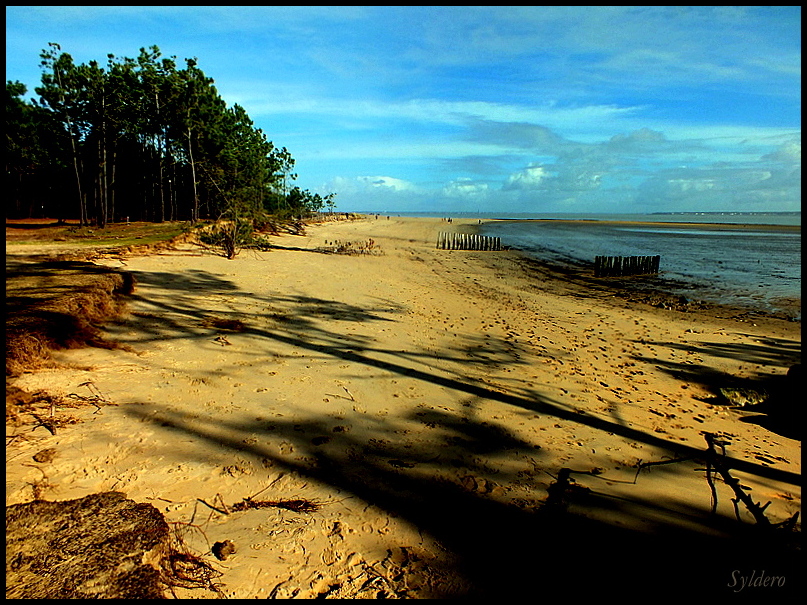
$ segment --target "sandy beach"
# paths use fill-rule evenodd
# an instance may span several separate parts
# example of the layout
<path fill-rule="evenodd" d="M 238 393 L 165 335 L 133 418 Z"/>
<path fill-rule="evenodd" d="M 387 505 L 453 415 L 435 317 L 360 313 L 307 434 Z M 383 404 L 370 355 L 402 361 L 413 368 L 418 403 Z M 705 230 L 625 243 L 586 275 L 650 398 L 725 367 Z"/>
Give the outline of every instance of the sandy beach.
<path fill-rule="evenodd" d="M 790 589 L 800 582 L 788 551 L 760 551 L 753 539 L 754 520 L 725 481 L 715 480 L 713 493 L 703 469 L 707 432 L 724 441 L 732 472 L 773 523 L 785 521 L 801 509 L 801 441 L 792 417 L 728 406 L 716 389 L 761 377 L 780 384 L 801 355 L 801 323 L 725 310 L 665 309 L 560 276 L 513 253 L 436 250 L 439 230 L 473 229 L 477 221 L 382 217 L 310 225 L 305 235 L 272 236 L 272 251 L 243 251 L 232 261 L 190 243 L 157 253 L 99 260 L 132 273 L 137 283 L 124 317 L 103 327 L 106 338 L 127 346 L 116 350 L 86 348 L 57 353 L 61 367 L 24 374 L 13 383 L 26 390 L 95 398 L 97 405 L 59 411 L 82 421 L 51 433 L 42 427 L 27 430 L 7 447 L 6 505 L 42 498 L 61 501 L 111 489 L 158 508 L 170 522 L 184 523 L 185 540 L 223 573 L 216 581 L 228 598 L 539 596 L 565 591 L 571 597 L 596 589 L 599 595 L 643 590 L 733 593 L 737 576 L 761 569 L 786 576 Z M 248 497 L 269 501 L 305 499 L 317 509 L 303 512 L 276 507 L 232 510 Z M 237 551 L 222 562 L 209 555 L 212 543 L 230 539 Z M 368 245 L 366 254 L 329 254 L 337 241 Z M 210 591 L 179 589 L 177 597 L 212 598 Z M 637 476 L 638 464 L 686 457 L 685 461 L 648 467 Z M 573 471 L 562 492 L 554 489 L 563 468 Z M 47 463 L 31 459 L 45 448 L 56 453 Z"/>

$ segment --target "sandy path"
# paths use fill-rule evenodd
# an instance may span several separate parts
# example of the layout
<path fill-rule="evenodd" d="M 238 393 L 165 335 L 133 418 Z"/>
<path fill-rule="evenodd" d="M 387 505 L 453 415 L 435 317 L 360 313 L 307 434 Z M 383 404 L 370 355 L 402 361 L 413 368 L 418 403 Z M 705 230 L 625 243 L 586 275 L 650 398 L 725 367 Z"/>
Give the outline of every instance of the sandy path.
<path fill-rule="evenodd" d="M 68 499 L 111 488 L 159 507 L 170 521 L 195 522 L 204 532 L 188 527 L 187 542 L 203 552 L 215 541 L 230 539 L 239 551 L 220 566 L 222 589 L 230 597 L 445 596 L 466 592 L 534 594 L 533 571 L 589 573 L 595 565 L 611 578 L 617 556 L 647 563 L 642 548 L 691 548 L 732 524 L 732 490 L 718 483 L 718 519 L 709 519 L 710 491 L 696 461 L 654 468 L 634 482 L 635 464 L 704 450 L 704 430 L 728 437 L 737 475 L 776 522 L 800 509 L 800 441 L 739 419 L 742 413 L 708 403 L 707 378 L 783 375 L 800 354 L 799 325 L 771 321 L 752 323 L 640 307 L 617 299 L 562 295 L 563 283 L 530 281 L 510 254 L 434 250 L 438 231 L 448 226 L 437 219 L 384 219 L 314 225 L 306 236 L 274 238 L 279 248 L 266 253 L 244 252 L 233 262 L 187 245 L 175 252 L 124 259 L 138 281 L 129 316 L 105 330 L 110 338 L 129 344 L 137 351 L 79 350 L 59 354 L 72 368 L 25 375 L 16 383 L 23 388 L 89 395 L 88 380 L 114 405 L 74 412 L 85 421 L 51 436 L 41 427 L 7 452 L 7 505 L 32 499 L 31 483 L 47 481 L 46 499 Z M 581 496 L 570 500 L 571 521 L 562 527 L 535 514 L 560 468 L 593 472 L 574 476 Z M 313 514 L 273 508 L 221 514 L 198 502 L 233 504 L 260 491 L 259 499 L 309 499 L 323 505 Z M 313 251 L 331 240 L 365 241 L 372 237 L 385 254 L 376 256 L 327 255 Z M 726 589 L 732 563 L 726 568 L 693 570 L 686 581 Z M 56 448 L 57 457 L 47 464 L 32 464 L 31 455 L 46 447 Z M 215 319 L 242 321 L 243 332 L 215 328 Z"/>

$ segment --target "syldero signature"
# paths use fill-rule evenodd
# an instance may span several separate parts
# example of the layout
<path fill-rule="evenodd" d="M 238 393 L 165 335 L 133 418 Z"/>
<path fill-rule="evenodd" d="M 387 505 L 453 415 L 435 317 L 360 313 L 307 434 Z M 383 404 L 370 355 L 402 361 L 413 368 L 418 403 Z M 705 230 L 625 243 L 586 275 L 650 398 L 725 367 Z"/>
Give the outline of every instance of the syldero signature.
<path fill-rule="evenodd" d="M 763 569 L 757 576 L 757 570 L 752 570 L 751 575 L 745 575 L 739 570 L 733 570 L 731 574 L 731 581 L 726 585 L 731 588 L 734 588 L 734 592 L 739 592 L 748 587 L 758 588 L 759 587 L 783 587 L 786 581 L 785 576 L 769 575 Z"/>

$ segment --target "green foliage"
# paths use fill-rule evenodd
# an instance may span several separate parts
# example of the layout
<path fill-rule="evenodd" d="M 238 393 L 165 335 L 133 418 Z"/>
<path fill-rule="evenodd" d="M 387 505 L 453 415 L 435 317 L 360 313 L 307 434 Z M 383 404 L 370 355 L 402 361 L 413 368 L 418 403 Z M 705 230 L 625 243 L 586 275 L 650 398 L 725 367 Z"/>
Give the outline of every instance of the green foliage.
<path fill-rule="evenodd" d="M 332 203 L 333 194 L 324 197 L 289 186 L 295 162 L 286 148 L 276 148 L 239 105 L 228 107 L 216 90 L 213 79 L 206 76 L 195 58 L 185 60 L 185 68 L 179 68 L 175 57 L 163 58 L 158 47 L 141 48 L 137 58 L 108 56 L 105 67 L 94 61 L 78 65 L 53 42 L 41 54 L 42 77 L 38 101 L 24 102 L 25 87 L 18 82 L 7 82 L 6 110 L 8 191 L 13 195 L 9 213 L 20 217 L 38 214 L 61 217 L 79 217 L 84 224 L 123 220 L 175 220 L 228 219 L 238 224 L 266 211 L 294 216 L 306 215 Z"/>
<path fill-rule="evenodd" d="M 21 98 L 28 92 L 22 83 L 8 81 L 6 92 L 6 206 L 8 216 L 43 216 L 45 202 L 58 190 L 57 184 L 69 176 L 68 167 L 65 161 L 69 155 L 69 142 L 51 113 L 36 105 L 27 103 Z"/>
<path fill-rule="evenodd" d="M 221 248 L 229 259 L 235 258 L 241 248 L 267 249 L 271 246 L 266 239 L 255 232 L 255 223 L 251 220 L 243 218 L 233 221 L 225 221 L 217 223 L 207 230 L 200 232 L 199 240 L 208 245 Z"/>
<path fill-rule="evenodd" d="M 335 205 L 333 199 L 336 195 L 332 193 L 323 197 L 318 194 L 306 190 L 302 190 L 295 186 L 286 195 L 278 194 L 268 196 L 265 200 L 264 207 L 266 211 L 283 218 L 300 217 L 305 217 L 321 211 L 323 207 L 327 205 L 331 211 Z"/>

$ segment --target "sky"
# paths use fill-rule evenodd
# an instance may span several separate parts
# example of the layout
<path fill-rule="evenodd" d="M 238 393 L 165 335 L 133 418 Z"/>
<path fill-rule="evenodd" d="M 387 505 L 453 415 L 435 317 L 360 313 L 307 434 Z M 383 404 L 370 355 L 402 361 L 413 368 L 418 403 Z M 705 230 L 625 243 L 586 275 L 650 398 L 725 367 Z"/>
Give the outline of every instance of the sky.
<path fill-rule="evenodd" d="M 777 212 L 801 210 L 801 7 L 127 7 L 6 7 L 6 78 L 27 84 L 29 99 L 40 81 L 39 53 L 54 41 L 78 63 L 105 62 L 108 54 L 136 58 L 141 47 L 158 46 L 164 57 L 177 57 L 180 68 L 193 56 L 228 105 L 240 104 L 276 147 L 286 147 L 296 161 L 297 186 L 319 194 L 335 193 L 336 210 L 348 212 L 528 213 Z"/>

